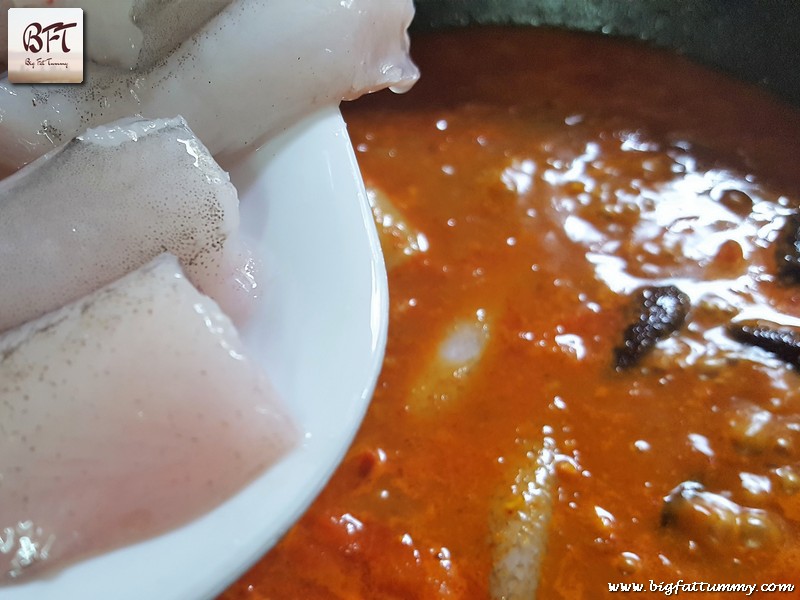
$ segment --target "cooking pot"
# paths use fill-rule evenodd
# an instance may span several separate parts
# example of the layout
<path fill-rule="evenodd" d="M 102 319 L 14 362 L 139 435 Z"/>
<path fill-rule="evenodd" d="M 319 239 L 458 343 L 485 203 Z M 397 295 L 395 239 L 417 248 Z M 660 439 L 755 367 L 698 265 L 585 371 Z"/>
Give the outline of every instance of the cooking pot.
<path fill-rule="evenodd" d="M 422 31 L 475 24 L 495 24 L 561 27 L 640 39 L 671 49 L 744 80 L 760 84 L 796 104 L 800 104 L 800 3 L 789 0 L 633 0 L 416 0 L 417 15 L 411 30 Z"/>

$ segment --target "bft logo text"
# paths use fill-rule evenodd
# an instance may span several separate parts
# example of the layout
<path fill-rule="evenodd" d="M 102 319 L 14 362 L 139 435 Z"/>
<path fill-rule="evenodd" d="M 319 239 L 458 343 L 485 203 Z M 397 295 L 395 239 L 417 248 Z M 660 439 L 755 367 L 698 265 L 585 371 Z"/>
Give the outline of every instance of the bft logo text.
<path fill-rule="evenodd" d="M 8 12 L 8 78 L 11 83 L 82 83 L 83 77 L 83 10 L 78 8 L 10 8 Z"/>

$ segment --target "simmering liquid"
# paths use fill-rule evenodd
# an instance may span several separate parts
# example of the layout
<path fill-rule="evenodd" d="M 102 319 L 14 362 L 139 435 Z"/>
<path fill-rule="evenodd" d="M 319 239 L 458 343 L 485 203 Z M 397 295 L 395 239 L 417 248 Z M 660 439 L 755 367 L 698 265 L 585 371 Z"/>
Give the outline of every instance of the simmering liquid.
<path fill-rule="evenodd" d="M 542 448 L 553 449 L 546 472 L 551 492 L 542 516 L 545 535 L 519 536 L 521 551 L 540 543 L 544 553 L 522 577 L 538 577 L 537 598 L 597 598 L 618 583 L 638 583 L 650 588 L 675 582 L 800 584 L 800 379 L 792 349 L 800 322 L 800 285 L 791 273 L 792 223 L 800 205 L 800 113 L 753 88 L 669 54 L 630 42 L 548 30 L 477 29 L 416 37 L 412 49 L 423 74 L 420 84 L 405 96 L 377 95 L 344 107 L 347 122 L 376 211 L 390 270 L 391 320 L 385 365 L 369 413 L 345 461 L 308 513 L 267 556 L 223 595 L 223 599 L 490 598 L 494 578 L 512 576 L 498 568 L 498 537 L 507 535 L 502 515 L 515 520 L 531 506 L 519 484 Z M 757 341 L 763 331 L 781 339 L 776 346 Z"/>

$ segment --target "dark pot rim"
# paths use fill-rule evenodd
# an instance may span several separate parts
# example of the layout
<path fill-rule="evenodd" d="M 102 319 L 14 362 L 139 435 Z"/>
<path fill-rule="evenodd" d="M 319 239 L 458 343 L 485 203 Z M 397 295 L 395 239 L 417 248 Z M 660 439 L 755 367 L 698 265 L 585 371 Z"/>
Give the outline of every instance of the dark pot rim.
<path fill-rule="evenodd" d="M 485 24 L 559 27 L 638 39 L 675 50 L 693 59 L 747 81 L 759 84 L 795 104 L 800 104 L 800 3 L 790 0 L 415 0 L 417 12 L 411 32 Z"/>

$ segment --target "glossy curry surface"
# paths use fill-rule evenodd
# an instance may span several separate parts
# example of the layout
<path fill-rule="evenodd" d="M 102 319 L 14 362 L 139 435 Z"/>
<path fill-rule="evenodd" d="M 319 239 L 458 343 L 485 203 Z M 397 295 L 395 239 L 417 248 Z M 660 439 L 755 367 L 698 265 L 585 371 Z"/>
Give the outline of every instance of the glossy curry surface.
<path fill-rule="evenodd" d="M 344 463 L 308 513 L 267 556 L 225 594 L 223 599 L 488 598 L 498 506 L 505 507 L 522 455 L 547 441 L 555 447 L 553 503 L 537 598 L 594 598 L 606 595 L 609 582 L 800 582 L 800 378 L 796 367 L 774 353 L 737 340 L 732 332 L 749 322 L 792 333 L 800 322 L 800 286 L 779 277 L 779 238 L 800 203 L 800 115 L 792 108 L 678 57 L 633 43 L 553 31 L 488 29 L 417 37 L 412 44 L 424 77 L 408 96 L 378 95 L 344 108 L 367 186 L 372 192 L 390 270 L 391 326 L 385 365 L 370 411 Z M 614 363 L 628 326 L 641 315 L 641 290 L 671 287 L 686 296 L 686 316 L 629 365 Z"/>

